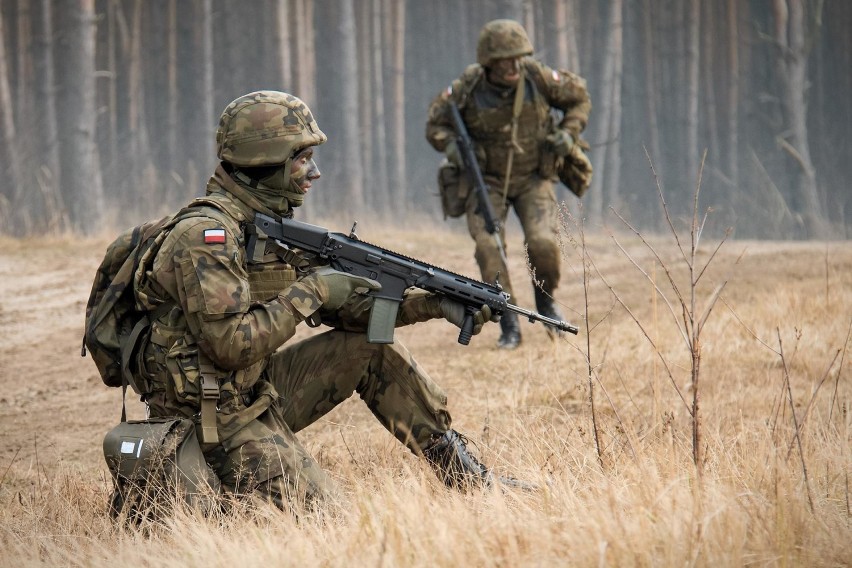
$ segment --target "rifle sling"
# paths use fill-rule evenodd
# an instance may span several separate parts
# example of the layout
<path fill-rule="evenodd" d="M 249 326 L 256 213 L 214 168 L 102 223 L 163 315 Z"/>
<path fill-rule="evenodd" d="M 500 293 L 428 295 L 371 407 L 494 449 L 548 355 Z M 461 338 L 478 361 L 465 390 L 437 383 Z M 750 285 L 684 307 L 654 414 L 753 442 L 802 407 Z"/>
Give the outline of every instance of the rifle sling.
<path fill-rule="evenodd" d="M 523 149 L 517 144 L 517 138 L 518 120 L 522 110 L 525 93 L 525 67 L 521 65 L 519 80 L 515 95 L 513 102 L 510 145 L 502 197 L 504 206 L 507 198 L 509 184 L 512 171 L 514 154 L 515 150 L 523 154 Z"/>

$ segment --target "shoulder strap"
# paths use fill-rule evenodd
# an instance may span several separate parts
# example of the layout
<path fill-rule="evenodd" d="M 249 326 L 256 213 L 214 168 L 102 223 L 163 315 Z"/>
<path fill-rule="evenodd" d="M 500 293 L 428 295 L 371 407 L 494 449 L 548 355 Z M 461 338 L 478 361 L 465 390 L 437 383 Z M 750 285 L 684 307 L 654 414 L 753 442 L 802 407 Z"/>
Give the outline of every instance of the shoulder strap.
<path fill-rule="evenodd" d="M 467 105 L 470 97 L 474 89 L 482 79 L 484 75 L 484 69 L 479 64 L 473 64 L 468 66 L 459 78 L 459 88 L 456 96 L 456 100 L 459 110 L 463 110 Z"/>

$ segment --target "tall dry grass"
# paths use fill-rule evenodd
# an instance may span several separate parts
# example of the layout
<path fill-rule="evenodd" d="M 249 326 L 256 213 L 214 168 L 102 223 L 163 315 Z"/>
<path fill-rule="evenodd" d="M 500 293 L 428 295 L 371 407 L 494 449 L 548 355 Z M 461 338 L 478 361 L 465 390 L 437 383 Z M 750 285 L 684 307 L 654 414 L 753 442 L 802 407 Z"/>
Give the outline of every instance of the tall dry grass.
<path fill-rule="evenodd" d="M 139 531 L 112 525 L 105 512 L 109 486 L 101 465 L 11 461 L 0 466 L 0 566 L 229 566 L 233 565 L 410 566 L 734 566 L 751 565 L 842 566 L 852 564 L 852 514 L 849 488 L 852 389 L 849 368 L 852 315 L 852 246 L 848 243 L 770 243 L 731 241 L 720 251 L 696 289 L 699 298 L 711 298 L 721 281 L 730 279 L 701 335 L 701 483 L 696 468 L 691 407 L 692 361 L 680 330 L 659 298 L 664 263 L 677 283 L 690 278 L 669 235 L 645 236 L 655 253 L 634 234 L 597 232 L 584 235 L 582 249 L 596 264 L 583 286 L 584 261 L 570 245 L 565 250 L 565 282 L 557 296 L 572 321 L 586 315 L 594 333 L 550 342 L 540 326 L 524 325 L 524 347 L 510 354 L 493 349 L 498 326 L 490 326 L 465 349 L 453 343 L 457 334 L 439 322 L 398 330 L 398 336 L 448 392 L 456 427 L 476 441 L 476 451 L 489 466 L 542 486 L 540 492 L 478 491 L 464 494 L 446 490 L 419 460 L 395 443 L 353 399 L 299 436 L 344 489 L 344 501 L 298 517 L 261 505 L 246 505 L 226 515 L 203 518 L 185 510 Z M 394 243 L 407 254 L 433 260 L 436 245 L 449 252 L 442 258 L 449 267 L 470 274 L 467 238 L 439 233 L 426 243 L 419 232 L 395 231 L 369 240 Z M 657 289 L 613 242 L 613 235 L 633 260 L 656 277 Z M 522 290 L 517 303 L 530 306 L 531 291 Z M 709 259 L 714 247 L 698 248 L 697 258 Z M 595 393 L 595 426 L 590 412 L 592 388 Z M 513 240 L 513 259 L 521 246 Z"/>

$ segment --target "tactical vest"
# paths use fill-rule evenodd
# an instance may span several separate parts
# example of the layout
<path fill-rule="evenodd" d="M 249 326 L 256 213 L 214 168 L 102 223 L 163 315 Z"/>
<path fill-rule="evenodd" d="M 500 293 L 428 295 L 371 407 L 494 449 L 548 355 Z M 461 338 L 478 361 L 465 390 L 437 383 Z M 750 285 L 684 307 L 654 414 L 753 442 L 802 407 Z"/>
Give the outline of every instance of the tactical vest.
<path fill-rule="evenodd" d="M 512 147 L 511 132 L 514 92 L 503 100 L 488 92 L 489 86 L 484 84 L 484 70 L 480 67 L 477 72 L 466 73 L 460 107 L 470 135 L 485 152 L 483 175 L 501 178 L 505 176 L 509 152 Z M 513 156 L 512 179 L 522 178 L 538 172 L 542 158 L 543 142 L 551 126 L 550 106 L 536 87 L 531 77 L 527 74 L 525 80 L 525 96 L 518 119 L 517 140 L 520 151 L 516 149 Z"/>

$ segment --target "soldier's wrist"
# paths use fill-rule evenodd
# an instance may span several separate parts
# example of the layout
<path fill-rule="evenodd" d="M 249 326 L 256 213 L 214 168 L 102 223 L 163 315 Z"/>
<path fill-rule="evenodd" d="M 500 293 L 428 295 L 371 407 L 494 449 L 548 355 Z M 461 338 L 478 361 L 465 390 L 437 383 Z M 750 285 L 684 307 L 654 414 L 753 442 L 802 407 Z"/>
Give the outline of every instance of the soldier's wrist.
<path fill-rule="evenodd" d="M 321 308 L 324 301 L 324 297 L 327 296 L 327 288 L 324 295 L 321 283 L 314 280 L 309 281 L 307 278 L 294 283 L 280 292 L 278 297 L 279 301 L 291 308 L 291 312 L 300 315 L 302 319 L 306 319 L 315 313 Z"/>

